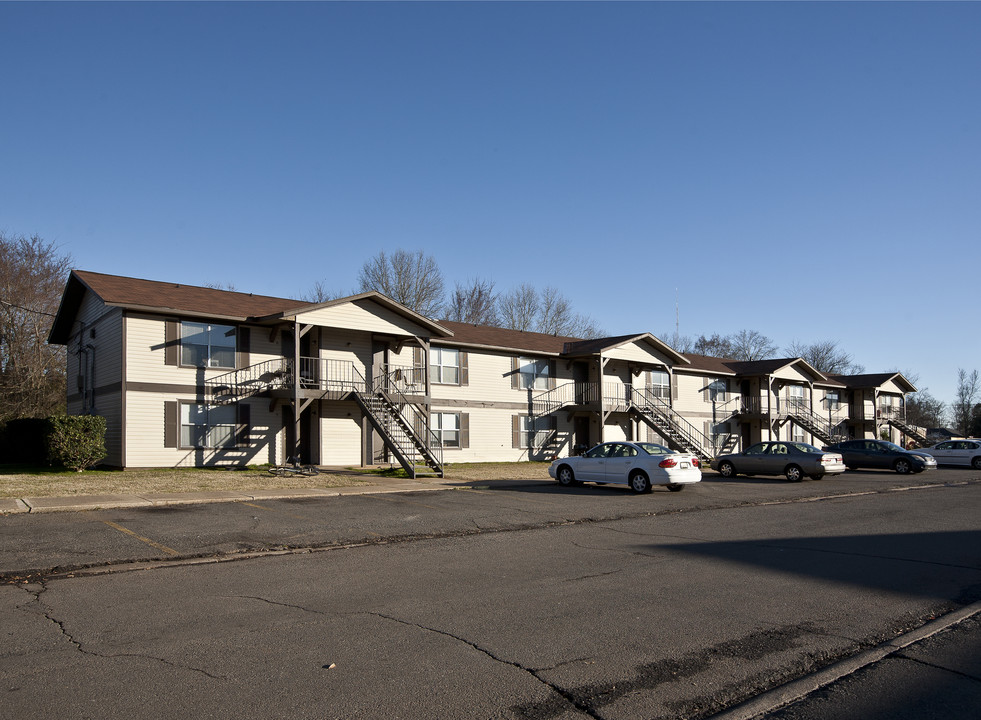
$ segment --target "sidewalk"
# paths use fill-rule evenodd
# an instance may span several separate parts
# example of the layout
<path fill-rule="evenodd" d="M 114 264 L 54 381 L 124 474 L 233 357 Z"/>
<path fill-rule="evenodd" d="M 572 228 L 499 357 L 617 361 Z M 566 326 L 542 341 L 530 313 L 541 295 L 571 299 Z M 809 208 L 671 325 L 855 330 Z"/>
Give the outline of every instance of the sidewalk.
<path fill-rule="evenodd" d="M 253 490 L 245 491 L 208 491 L 177 493 L 117 494 L 54 497 L 0 498 L 0 514 L 33 513 L 64 511 L 80 511 L 127 507 L 142 507 L 223 502 L 236 502 L 278 499 L 326 497 L 378 493 L 431 491 L 473 486 L 487 483 L 453 480 L 445 480 L 438 478 L 406 479 L 372 478 L 370 482 L 346 487 L 326 488 Z M 530 480 L 521 482 L 540 482 Z"/>
<path fill-rule="evenodd" d="M 827 668 L 762 694 L 740 705 L 714 716 L 712 720 L 915 720 L 940 717 L 946 720 L 975 720 L 981 707 L 981 602 L 975 602 L 881 645 L 841 661 Z"/>

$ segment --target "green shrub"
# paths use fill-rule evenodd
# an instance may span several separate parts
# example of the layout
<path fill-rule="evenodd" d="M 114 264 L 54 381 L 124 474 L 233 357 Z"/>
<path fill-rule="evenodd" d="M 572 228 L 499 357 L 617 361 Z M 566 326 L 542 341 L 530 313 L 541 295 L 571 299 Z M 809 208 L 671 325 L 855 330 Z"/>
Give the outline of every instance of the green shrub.
<path fill-rule="evenodd" d="M 104 417 L 93 415 L 79 415 L 75 416 L 58 416 L 50 418 L 47 441 L 49 458 L 52 462 L 80 472 L 86 468 L 94 466 L 106 456 L 105 443 L 106 422 Z"/>

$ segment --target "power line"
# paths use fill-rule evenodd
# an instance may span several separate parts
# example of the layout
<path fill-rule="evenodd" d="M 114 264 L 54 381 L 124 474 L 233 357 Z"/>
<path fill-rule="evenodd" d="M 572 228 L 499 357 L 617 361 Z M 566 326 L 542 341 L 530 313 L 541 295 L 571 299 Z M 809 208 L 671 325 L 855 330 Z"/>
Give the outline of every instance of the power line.
<path fill-rule="evenodd" d="M 43 315 L 54 318 L 56 315 L 45 311 L 32 309 L 14 304 L 1 299 L 0 298 L 0 303 L 9 307 L 28 312 Z"/>

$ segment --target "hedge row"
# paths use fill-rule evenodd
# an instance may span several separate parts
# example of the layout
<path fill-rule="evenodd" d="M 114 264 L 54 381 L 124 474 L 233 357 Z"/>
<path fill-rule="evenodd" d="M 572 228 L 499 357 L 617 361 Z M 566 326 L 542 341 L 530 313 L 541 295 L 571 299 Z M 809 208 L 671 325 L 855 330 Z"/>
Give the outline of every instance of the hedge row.
<path fill-rule="evenodd" d="M 12 420 L 0 427 L 0 464 L 60 465 L 79 471 L 95 465 L 106 456 L 105 445 L 106 419 L 96 415 L 56 416 L 44 419 L 28 418 Z"/>

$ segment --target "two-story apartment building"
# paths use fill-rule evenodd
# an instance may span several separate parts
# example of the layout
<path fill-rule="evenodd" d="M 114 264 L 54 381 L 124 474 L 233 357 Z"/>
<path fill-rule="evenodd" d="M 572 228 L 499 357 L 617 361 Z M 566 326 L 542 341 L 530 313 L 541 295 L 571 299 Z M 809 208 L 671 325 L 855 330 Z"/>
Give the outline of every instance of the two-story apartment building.
<path fill-rule="evenodd" d="M 545 459 L 610 439 L 656 440 L 705 457 L 758 440 L 779 437 L 825 442 L 837 436 L 869 436 L 902 431 L 903 397 L 915 388 L 899 374 L 826 377 L 799 358 L 743 363 L 680 353 L 650 333 L 586 340 L 427 319 L 375 292 L 319 303 L 76 271 L 70 275 L 49 341 L 68 346 L 69 413 L 96 413 L 107 417 L 108 464 L 123 467 L 230 465 L 280 463 L 292 458 L 323 465 L 402 464 L 410 473 L 439 472 L 445 462 Z"/>

